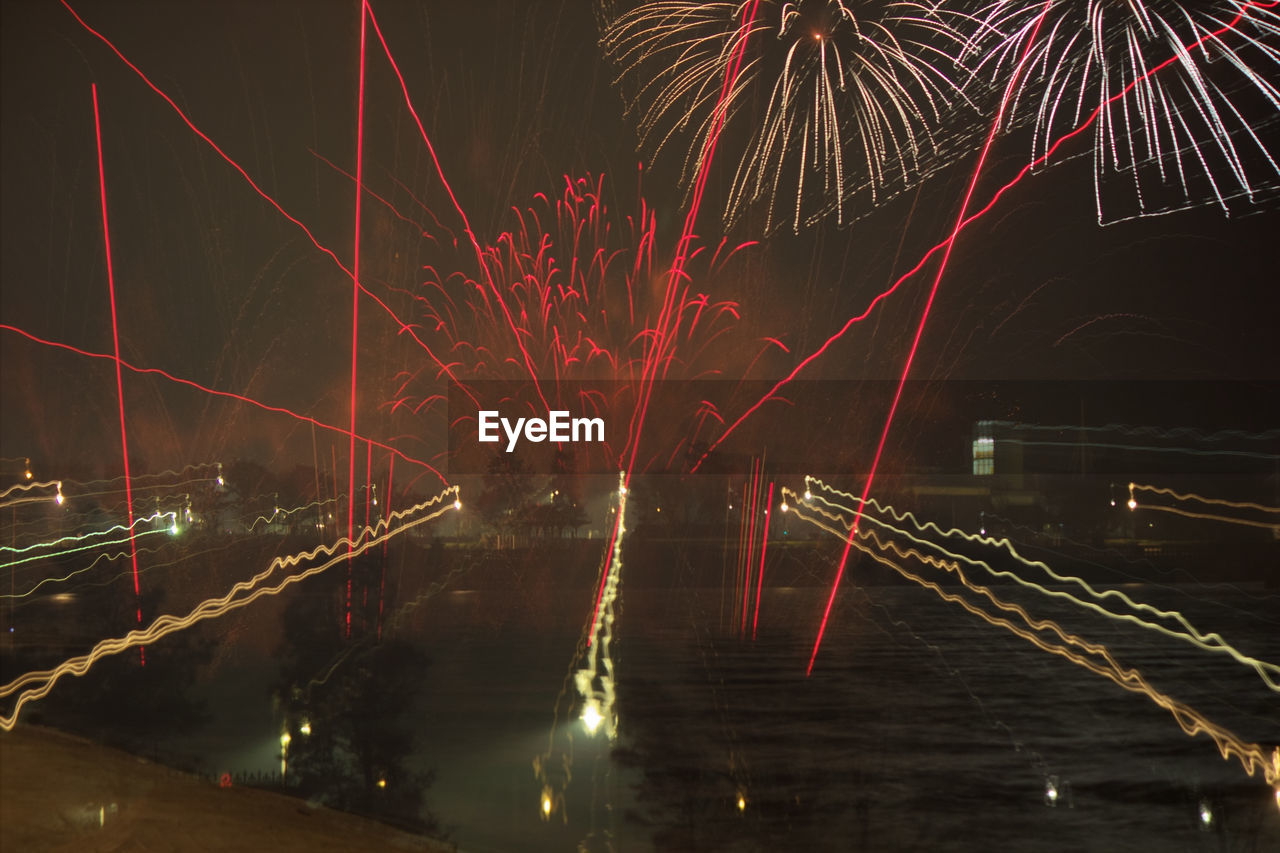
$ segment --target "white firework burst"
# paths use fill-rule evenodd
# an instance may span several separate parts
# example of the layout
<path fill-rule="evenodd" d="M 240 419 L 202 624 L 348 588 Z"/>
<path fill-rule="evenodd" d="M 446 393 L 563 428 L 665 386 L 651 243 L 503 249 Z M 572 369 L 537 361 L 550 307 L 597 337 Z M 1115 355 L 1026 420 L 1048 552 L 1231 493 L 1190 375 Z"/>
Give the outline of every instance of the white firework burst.
<path fill-rule="evenodd" d="M 1227 213 L 1246 204 L 1257 204 L 1276 198 L 1280 172 L 1272 150 L 1280 120 L 1280 18 L 1274 9 L 1243 0 L 1026 0 L 995 0 L 975 15 L 976 34 L 964 54 L 980 77 L 1002 91 L 1016 73 L 1005 124 L 1034 123 L 1033 158 L 1045 159 L 1056 141 L 1097 115 L 1092 127 L 1095 193 L 1100 223 L 1214 203 Z"/>
<path fill-rule="evenodd" d="M 758 201 L 766 205 L 766 231 L 785 217 L 794 229 L 828 215 L 844 223 L 934 171 L 950 154 L 950 136 L 940 133 L 954 104 L 963 99 L 953 56 L 971 42 L 950 22 L 967 23 L 970 17 L 940 9 L 935 3 L 828 0 L 694 3 L 681 0 L 657 0 L 608 19 L 601 44 L 620 67 L 618 81 L 631 113 L 636 115 L 642 148 L 655 158 L 670 144 L 683 148 L 683 182 L 688 188 L 702 164 L 706 141 L 718 121 L 717 107 L 721 107 L 727 127 L 719 145 L 733 148 L 735 161 L 723 215 L 730 224 Z M 742 47 L 741 69 L 720 105 L 732 59 Z"/>

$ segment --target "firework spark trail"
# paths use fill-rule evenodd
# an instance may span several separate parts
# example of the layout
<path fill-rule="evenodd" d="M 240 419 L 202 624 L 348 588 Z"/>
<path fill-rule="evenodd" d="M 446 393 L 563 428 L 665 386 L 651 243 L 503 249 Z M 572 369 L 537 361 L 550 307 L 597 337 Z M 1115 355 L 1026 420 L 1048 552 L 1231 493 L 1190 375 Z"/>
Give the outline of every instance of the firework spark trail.
<path fill-rule="evenodd" d="M 910 348 L 902 370 L 868 474 L 862 497 L 864 501 L 870 493 L 898 405 L 928 318 L 958 235 L 963 227 L 969 205 L 989 152 L 1000 127 L 1006 106 L 1030 49 L 1030 43 L 1012 76 L 989 133 L 980 153 L 953 228 L 945 247 Z M 855 516 L 852 536 L 848 538 L 840 561 L 807 668 L 806 673 L 811 674 L 847 562 L 850 548 L 856 536 L 858 520 Z M 1050 7 L 1052 0 L 1045 0 L 1044 6 L 1031 38 L 1032 43 Z"/>
<path fill-rule="evenodd" d="M 108 215 L 99 105 L 96 84 L 91 84 L 92 91 L 100 198 L 107 277 L 109 287 L 115 370 L 128 520 L 136 612 L 136 622 L 140 627 L 142 619 L 136 543 L 133 532 L 134 521 L 130 480 L 130 468 L 125 416 L 117 314 Z M 140 663 L 145 667 L 145 647 L 139 646 Z"/>
<path fill-rule="evenodd" d="M 862 513 L 859 517 L 896 535 L 940 551 L 946 558 L 980 568 L 995 578 L 1006 579 L 1053 599 L 1059 599 L 1118 622 L 1126 622 L 1191 644 L 1204 651 L 1227 654 L 1237 662 L 1254 670 L 1270 690 L 1280 693 L 1280 666 L 1242 653 L 1216 632 L 1204 633 L 1195 628 L 1180 612 L 1163 610 L 1135 601 L 1119 590 L 1099 591 L 1078 577 L 1059 574 L 1044 562 L 1028 560 L 1019 554 L 1011 541 L 970 534 L 955 528 L 945 531 L 933 522 L 920 522 L 911 511 L 900 512 L 890 506 L 883 506 L 873 499 L 863 501 L 851 494 L 830 487 L 817 478 L 806 477 L 807 483 L 834 496 L 855 502 Z M 921 534 L 931 531 L 944 538 L 960 538 L 968 542 L 997 547 L 1026 567 L 1042 571 L 1056 582 L 1081 588 L 1093 601 L 1086 601 L 1065 590 L 1050 588 L 1027 579 L 1014 572 L 995 569 L 987 562 L 952 551 L 935 540 L 925 539 L 864 512 L 868 506 L 901 522 L 908 522 Z M 1130 613 L 1117 613 L 1094 603 L 1117 598 L 1135 611 L 1147 613 L 1176 622 L 1186 630 L 1174 630 Z M 816 501 L 839 512 L 856 513 L 853 508 L 813 495 L 804 503 L 817 511 Z"/>
<path fill-rule="evenodd" d="M 406 107 L 411 115 L 432 160 L 443 187 L 463 223 L 465 233 L 474 252 L 481 271 L 491 291 L 495 295 L 510 328 L 523 355 L 526 368 L 546 411 L 552 410 L 542 391 L 537 372 L 499 288 L 485 260 L 484 253 L 475 235 L 468 218 L 446 177 L 441 163 L 409 94 L 407 84 L 383 34 L 371 7 L 367 6 L 367 0 L 362 0 L 368 17 L 390 66 L 400 84 Z"/>
<path fill-rule="evenodd" d="M 397 325 L 399 334 L 406 334 L 419 345 L 450 379 L 454 379 L 448 365 L 441 361 L 419 337 L 412 326 L 403 322 L 390 306 L 356 279 L 353 271 L 343 264 L 334 251 L 320 243 L 313 233 L 303 222 L 286 211 L 284 207 L 263 189 L 236 160 L 232 158 L 195 124 L 168 94 L 157 86 L 139 67 L 132 62 L 104 35 L 89 25 L 71 6 L 67 0 L 60 0 L 66 9 L 85 30 L 98 39 L 141 79 L 143 83 L 170 106 L 186 126 L 211 148 L 247 182 L 251 189 L 287 220 L 300 229 L 313 246 L 331 259 L 346 277 L 350 278 L 358 289 L 374 301 Z M 372 9 L 367 9 L 371 20 L 376 24 L 372 17 Z"/>
<path fill-rule="evenodd" d="M 327 424 L 306 415 L 300 414 L 286 408 L 270 405 L 242 395 L 215 389 L 190 380 L 178 377 L 158 368 L 136 366 L 122 359 L 119 364 L 126 369 L 139 374 L 156 374 L 172 382 L 188 386 L 212 396 L 222 397 L 251 405 L 266 411 L 282 414 L 344 436 L 348 434 L 348 429 Z M 113 356 L 81 349 L 67 344 L 43 338 L 12 325 L 0 324 L 0 329 L 16 333 L 40 344 L 69 351 L 89 358 L 113 360 Z M 363 436 L 356 436 L 363 441 L 372 441 L 375 446 L 393 453 L 405 461 L 423 468 L 437 476 L 444 485 L 448 485 L 448 481 L 434 466 L 410 456 L 394 447 Z"/>
<path fill-rule="evenodd" d="M 1179 57 L 1174 56 L 1148 69 L 1143 76 L 1132 82 L 1096 109 L 1075 129 L 1058 138 L 1041 156 L 1022 167 L 1016 175 L 997 190 L 987 204 L 963 220 L 951 236 L 929 249 L 914 266 L 897 279 L 891 286 L 871 300 L 864 312 L 849 319 L 815 350 L 803 359 L 784 377 L 726 428 L 692 467 L 694 472 L 718 446 L 747 419 L 846 334 L 853 326 L 869 317 L 877 306 L 924 267 L 937 252 L 947 249 L 958 235 L 993 209 L 1002 197 L 1048 161 L 1061 146 L 1083 133 L 1096 122 L 1101 111 L 1105 106 L 1123 97 L 1142 80 L 1156 74 L 1177 61 Z M 1184 47 L 1187 51 L 1194 50 L 1210 39 L 1216 39 L 1234 30 L 1250 8 L 1272 8 L 1280 4 L 1280 0 L 1251 0 L 1241 5 L 1239 14 L 1229 22 Z"/>
<path fill-rule="evenodd" d="M 347 171 L 313 149 L 308 149 L 309 153 L 327 165 L 334 171 L 352 181 L 355 186 L 371 197 L 392 213 L 396 218 L 415 227 L 423 237 L 428 236 L 429 232 L 426 226 L 402 213 L 393 203 L 375 191 L 367 184 L 358 181 L 355 175 Z"/>
<path fill-rule="evenodd" d="M 628 429 L 628 445 L 630 449 L 630 458 L 625 469 L 622 489 L 629 483 L 639 449 L 640 436 L 658 367 L 667 338 L 671 306 L 683 275 L 706 180 L 716 145 L 725 117 L 726 99 L 740 70 L 746 44 L 745 34 L 736 47 L 719 101 L 714 112 L 715 119 L 712 131 L 706 140 L 698 176 L 694 188 L 692 202 L 688 211 L 667 282 L 663 311 L 659 315 L 656 332 L 641 375 L 641 395 Z M 753 0 L 751 7 L 743 7 L 743 30 L 748 31 L 757 11 L 759 0 Z M 596 621 L 605 592 L 604 578 L 592 611 L 592 624 Z M 674 341 L 678 330 L 679 314 L 675 326 L 670 329 L 670 337 Z M 610 550 L 616 543 L 619 527 L 615 525 Z"/>
<path fill-rule="evenodd" d="M 630 460 L 627 466 L 628 481 L 638 452 L 641 433 L 658 367 L 668 340 L 674 344 L 678 331 L 680 315 L 676 312 L 673 324 L 668 331 L 677 292 L 684 274 L 698 214 L 715 150 L 727 115 L 729 96 L 741 70 L 748 36 L 759 7 L 759 0 L 753 0 L 750 6 L 743 5 L 741 35 L 733 52 L 718 103 L 713 111 L 712 129 L 705 140 L 691 201 L 668 278 L 663 310 L 659 315 L 657 330 L 642 378 L 642 401 L 632 419 L 628 432 L 628 440 L 631 450 Z"/>
<path fill-rule="evenodd" d="M 1158 691 L 1135 669 L 1122 667 L 1105 646 L 1087 641 L 1067 632 L 1051 620 L 1035 620 L 1020 606 L 1002 601 L 987 588 L 974 584 L 965 577 L 958 564 L 921 554 L 913 549 L 902 549 L 894 543 L 882 541 L 872 530 L 855 534 L 842 514 L 829 514 L 819 508 L 811 508 L 821 517 L 809 516 L 798 505 L 797 516 L 839 537 L 871 539 L 881 551 L 891 551 L 900 558 L 918 560 L 955 575 L 968 590 L 987 599 L 999 610 L 1018 616 L 1025 628 L 1004 617 L 993 615 L 957 594 L 947 592 L 936 583 L 913 574 L 883 553 L 877 553 L 864 543 L 857 543 L 859 550 L 908 579 L 932 591 L 944 600 L 956 604 L 994 626 L 1003 628 L 1032 643 L 1042 650 L 1062 657 L 1112 681 L 1128 691 L 1141 694 L 1172 714 L 1181 729 L 1190 737 L 1203 732 L 1210 737 L 1224 760 L 1234 756 L 1250 777 L 1259 771 L 1269 786 L 1276 788 L 1280 803 L 1280 747 L 1273 748 L 1269 756 L 1262 745 L 1246 741 L 1225 728 L 1214 723 L 1199 711 Z M 1047 630 L 1057 635 L 1063 644 L 1049 642 L 1035 632 Z M 1071 647 L 1102 659 L 1101 663 L 1075 651 Z M 828 522 L 840 525 L 842 532 Z"/>
<path fill-rule="evenodd" d="M 1280 110 L 1280 90 L 1263 66 L 1280 63 L 1280 18 L 1267 10 L 1272 3 L 1244 3 L 1239 0 L 1203 0 L 1199 2 L 1055 3 L 1044 39 L 1028 38 L 1026 20 L 1034 4 L 998 1 L 975 14 L 981 35 L 972 39 L 968 49 L 976 58 L 975 79 L 989 64 L 992 80 L 999 79 L 1011 54 L 1024 40 L 1035 49 L 1030 65 L 1038 72 L 1019 81 L 1015 109 L 1010 112 L 1009 125 L 1026 118 L 1033 119 L 1032 156 L 1045 148 L 1059 126 L 1073 127 L 1091 99 L 1103 102 L 1092 145 L 1095 200 L 1099 222 L 1105 222 L 1103 178 L 1128 175 L 1137 207 L 1126 216 L 1111 217 L 1110 222 L 1194 206 L 1202 193 L 1228 214 L 1231 202 L 1242 197 L 1255 204 L 1260 193 L 1275 188 L 1257 180 L 1257 171 L 1280 177 L 1280 166 L 1236 99 L 1245 92 Z M 1220 25 L 1235 12 L 1239 47 L 1233 47 L 1213 37 L 1200 39 L 1189 49 L 1183 43 Z M 1163 81 L 1146 75 L 1148 51 L 1171 49 L 1177 62 Z M 1159 210 L 1143 192 L 1146 183 L 1181 192 L 1182 200 Z M 1117 88 L 1127 88 L 1119 101 L 1108 97 Z M 1194 192 L 1192 184 L 1202 180 L 1206 187 Z M 1245 152 L 1256 154 L 1257 164 L 1249 162 Z"/>
<path fill-rule="evenodd" d="M 637 458 L 641 432 L 663 351 L 669 339 L 674 342 L 678 331 L 679 313 L 676 314 L 675 325 L 669 327 L 672 311 L 687 259 L 708 170 L 724 118 L 723 108 L 729 90 L 739 71 L 746 43 L 744 37 L 738 45 L 715 113 L 717 117 L 712 133 L 706 140 L 703 161 L 695 186 L 691 205 L 686 217 L 667 282 L 664 303 L 643 363 L 640 394 L 629 425 L 627 446 L 630 452 L 620 488 L 624 490 L 629 482 Z M 601 583 L 592 612 L 591 623 L 595 625 L 600 613 L 601 602 L 605 595 L 607 574 L 602 574 Z M 744 6 L 743 14 L 744 28 L 748 29 L 755 15 L 759 0 L 755 0 L 749 8 Z M 611 551 L 617 544 L 619 525 L 616 521 L 607 551 Z M 594 630 L 588 640 L 589 648 L 594 636 Z"/>
<path fill-rule="evenodd" d="M 643 3 L 607 22 L 600 43 L 619 68 L 615 83 L 623 85 L 628 114 L 641 113 L 637 125 L 640 143 L 655 160 L 676 136 L 686 133 L 694 139 L 683 161 L 681 181 L 686 187 L 703 166 L 704 143 L 721 117 L 748 111 L 755 89 L 768 95 L 762 112 L 753 112 L 725 200 L 722 219 L 733 225 L 753 203 L 765 200 L 766 231 L 788 218 L 796 231 L 803 217 L 809 223 L 831 213 L 843 223 L 853 195 L 865 191 L 872 206 L 936 169 L 945 156 L 937 136 L 945 109 L 966 98 L 955 78 L 955 57 L 969 41 L 951 20 L 969 25 L 968 17 L 932 3 L 858 4 L 857 15 L 844 0 L 802 4 L 770 2 L 749 20 L 737 21 L 743 3 L 660 2 Z M 751 37 L 758 46 L 754 56 L 715 101 L 715 83 L 722 82 L 738 44 Z M 777 211 L 785 182 L 794 188 L 794 215 Z M 853 165 L 861 165 L 862 181 L 855 186 Z"/>
<path fill-rule="evenodd" d="M 278 557 L 264 570 L 249 580 L 237 583 L 222 597 L 206 600 L 181 617 L 169 615 L 159 617 L 145 630 L 135 630 L 123 637 L 99 641 L 88 654 L 69 659 L 52 669 L 26 673 L 0 688 L 0 699 L 22 690 L 8 716 L 0 715 L 0 731 L 12 730 L 24 705 L 48 695 L 57 681 L 67 675 L 82 676 L 99 660 L 147 643 L 153 643 L 168 635 L 244 607 L 265 596 L 277 594 L 289 586 L 345 562 L 390 539 L 444 514 L 457 506 L 458 487 L 451 487 L 432 499 L 391 515 L 392 521 L 398 521 L 442 503 L 451 494 L 456 500 L 391 530 L 390 523 L 380 519 L 374 527 L 361 530 L 356 544 L 345 538 L 333 543 L 286 557 Z M 260 586 L 277 568 L 286 569 L 314 559 L 321 554 L 328 558 L 323 562 L 286 576 L 274 586 Z"/>

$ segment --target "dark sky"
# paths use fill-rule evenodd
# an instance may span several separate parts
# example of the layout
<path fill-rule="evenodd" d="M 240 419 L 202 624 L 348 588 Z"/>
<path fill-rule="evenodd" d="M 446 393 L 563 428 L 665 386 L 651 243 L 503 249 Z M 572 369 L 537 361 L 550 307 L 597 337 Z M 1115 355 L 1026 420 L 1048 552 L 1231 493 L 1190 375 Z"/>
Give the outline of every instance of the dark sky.
<path fill-rule="evenodd" d="M 99 86 L 122 352 L 127 360 L 345 425 L 350 357 L 351 283 L 58 2 L 9 2 L 3 5 L 3 248 L 0 323 L 95 352 L 111 352 L 112 340 L 98 196 L 90 84 Z M 960 241 L 940 289 L 912 376 L 948 380 L 1276 380 L 1277 372 L 1276 209 L 1229 219 L 1209 208 L 1098 227 L 1087 155 L 1024 181 Z M 377 3 L 373 5 L 450 183 L 482 241 L 511 226 L 508 206 L 561 190 L 565 174 L 606 173 L 615 212 L 634 208 L 640 154 L 601 50 L 589 3 Z M 359 15 L 356 3 L 78 3 L 76 9 L 180 104 L 197 124 L 324 244 L 350 263 L 354 195 L 351 181 L 320 158 L 352 170 Z M 741 302 L 744 330 L 784 341 L 792 355 L 757 364 L 755 378 L 782 375 L 945 235 L 973 166 L 969 157 L 847 227 L 771 236 L 712 296 Z M 362 278 L 388 288 L 413 286 L 423 264 L 473 273 L 474 259 L 440 242 L 460 226 L 381 53 L 371 42 L 367 82 L 365 171 L 369 187 L 436 232 L 433 240 L 366 200 Z M 0 457 L 33 456 L 50 470 L 73 461 L 109 469 L 119 454 L 114 375 L 109 362 L 91 361 L 0 331 Z M 154 379 L 124 376 L 132 448 L 152 468 L 245 456 L 280 465 L 311 459 L 310 428 Z M 361 430 L 426 459 L 440 449 L 426 433 L 378 408 L 393 395 L 398 371 L 421 369 L 422 357 L 368 300 L 361 302 Z M 806 377 L 847 382 L 897 376 L 931 276 L 919 276 L 825 355 Z M 644 175 L 644 193 L 659 210 L 659 254 L 668 257 L 681 219 L 674 164 L 660 161 Z M 1026 160 L 1022 139 L 999 140 L 977 194 L 983 199 Z M 784 443 L 798 421 L 820 421 L 829 413 L 792 411 L 756 434 Z M 713 242 L 719 235 L 715 180 L 698 229 Z M 804 434 L 811 447 L 842 440 L 837 424 Z M 345 441 L 323 436 L 314 452 L 345 456 Z M 731 361 L 722 366 L 727 379 L 747 368 Z M 1241 399 L 1255 399 L 1259 385 L 1242 385 Z M 732 239 L 757 239 L 748 222 Z M 905 435 L 922 427 L 907 414 Z"/>

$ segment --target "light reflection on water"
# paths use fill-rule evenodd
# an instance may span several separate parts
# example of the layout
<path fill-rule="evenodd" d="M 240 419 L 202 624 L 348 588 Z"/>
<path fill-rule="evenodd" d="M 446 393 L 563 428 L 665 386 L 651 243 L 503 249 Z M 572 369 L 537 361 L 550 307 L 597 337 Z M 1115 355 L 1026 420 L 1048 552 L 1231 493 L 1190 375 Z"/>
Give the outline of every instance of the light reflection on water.
<path fill-rule="evenodd" d="M 591 603 L 591 590 L 455 590 L 416 612 L 404 629 L 432 659 L 417 712 L 421 720 L 415 762 L 438 773 L 427 800 L 464 850 L 772 850 L 776 849 L 1121 850 L 1280 849 L 1280 814 L 1266 785 L 1220 759 L 1207 738 L 1186 738 L 1165 712 L 1103 680 L 1033 649 L 908 588 L 850 589 L 837 604 L 830 637 L 812 679 L 802 674 L 825 591 L 813 587 L 766 590 L 757 643 L 717 632 L 718 590 L 630 589 L 623 582 L 612 644 L 618 704 L 618 743 L 591 736 L 565 710 L 565 674 Z M 1170 691 L 1247 737 L 1266 743 L 1280 742 L 1277 704 L 1249 672 L 1157 638 L 1101 625 L 1102 639 Z M 1232 606 L 1205 609 L 1205 628 L 1220 627 L 1263 659 L 1280 660 L 1280 632 L 1263 618 L 1276 601 L 1259 593 L 1222 593 Z M 544 788 L 534 773 L 533 758 L 545 754 L 558 709 L 557 745 L 566 755 L 555 820 L 545 821 Z"/>

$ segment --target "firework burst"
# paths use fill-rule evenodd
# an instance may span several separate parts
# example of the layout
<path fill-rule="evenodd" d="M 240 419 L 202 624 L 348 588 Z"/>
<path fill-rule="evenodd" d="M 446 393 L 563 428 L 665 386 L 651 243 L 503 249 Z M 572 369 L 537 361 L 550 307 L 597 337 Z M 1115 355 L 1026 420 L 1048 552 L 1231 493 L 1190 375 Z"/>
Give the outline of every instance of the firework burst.
<path fill-rule="evenodd" d="M 1057 139 L 1081 126 L 1097 110 L 1092 132 L 1096 203 L 1100 222 L 1166 212 L 1208 202 L 1226 211 L 1276 197 L 1280 169 L 1272 152 L 1280 110 L 1280 15 L 1268 4 L 1230 0 L 1190 3 L 1173 0 L 1049 0 L 996 0 L 975 18 L 982 26 L 966 53 L 978 76 L 1001 88 L 1016 74 L 1005 126 L 1034 121 L 1033 157 L 1045 159 Z"/>
<path fill-rule="evenodd" d="M 720 243 L 692 251 L 689 273 L 678 282 L 674 325 L 655 352 L 666 280 L 654 263 L 657 216 L 642 199 L 638 210 L 618 228 L 604 200 L 604 178 L 567 178 L 559 198 L 539 193 L 531 205 L 511 212 L 514 226 L 483 247 L 480 254 L 488 275 L 477 278 L 460 272 L 442 274 L 431 266 L 415 296 L 424 318 L 421 326 L 440 359 L 398 377 L 391 408 L 419 414 L 445 402 L 439 386 L 446 373 L 477 403 L 497 393 L 526 396 L 518 404 L 546 403 L 588 410 L 626 423 L 642 398 L 642 383 L 651 379 L 691 381 L 722 378 L 725 365 L 744 366 L 741 377 L 750 376 L 766 352 L 785 349 L 774 337 L 745 341 L 738 303 L 713 299 L 708 292 L 727 275 L 743 272 L 735 257 L 751 244 Z M 650 445 L 664 465 L 718 417 L 714 401 L 695 400 L 692 408 L 664 410 L 662 437 Z M 612 447 L 610 465 L 626 448 Z"/>
<path fill-rule="evenodd" d="M 730 59 L 745 39 L 746 60 L 723 104 L 729 139 L 738 152 L 724 207 L 724 220 L 730 225 L 758 202 L 765 207 L 766 231 L 787 221 L 795 230 L 826 216 L 845 223 L 939 168 L 956 149 L 951 134 L 965 123 L 947 121 L 963 98 L 957 81 L 963 78 L 952 58 L 967 42 L 962 29 L 971 19 L 933 4 L 902 2 L 871 4 L 842 0 L 810 0 L 806 2 L 700 3 L 671 0 L 646 3 L 607 21 L 601 44 L 620 69 L 617 81 L 637 122 L 641 148 L 655 158 L 667 147 L 678 144 L 685 150 L 682 181 L 688 187 L 700 168 L 704 141 L 713 128 Z"/>

